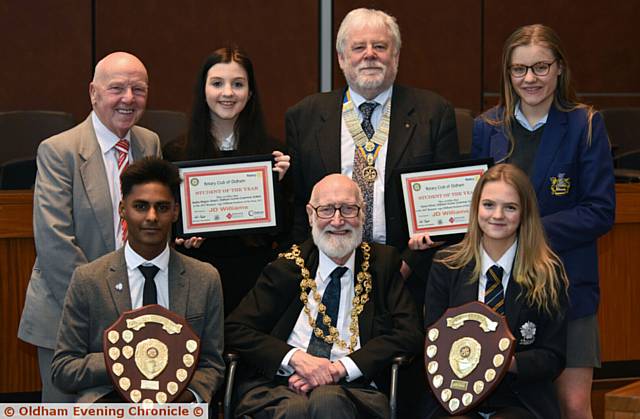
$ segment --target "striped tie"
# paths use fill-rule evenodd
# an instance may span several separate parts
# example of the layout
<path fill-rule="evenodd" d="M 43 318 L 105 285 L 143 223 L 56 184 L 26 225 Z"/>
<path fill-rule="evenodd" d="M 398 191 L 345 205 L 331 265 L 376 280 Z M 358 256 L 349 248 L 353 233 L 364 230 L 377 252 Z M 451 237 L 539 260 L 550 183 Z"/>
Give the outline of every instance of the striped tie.
<path fill-rule="evenodd" d="M 118 184 L 120 184 L 120 177 L 124 170 L 128 167 L 129 163 L 128 155 L 129 151 L 129 142 L 125 139 L 121 139 L 116 143 L 115 148 L 117 153 L 118 175 Z M 125 220 L 121 217 L 120 222 L 122 243 L 126 242 L 127 236 L 127 225 Z"/>
<path fill-rule="evenodd" d="M 488 269 L 486 274 L 487 280 L 485 288 L 484 302 L 491 308 L 499 314 L 504 315 L 504 292 L 502 282 L 503 269 L 499 265 L 494 265 Z"/>

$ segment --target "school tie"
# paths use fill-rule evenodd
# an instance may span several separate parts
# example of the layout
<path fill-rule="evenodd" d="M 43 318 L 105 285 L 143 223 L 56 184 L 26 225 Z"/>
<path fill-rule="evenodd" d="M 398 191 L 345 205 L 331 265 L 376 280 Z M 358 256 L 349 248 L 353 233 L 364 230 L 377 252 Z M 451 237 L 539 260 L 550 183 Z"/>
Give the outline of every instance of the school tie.
<path fill-rule="evenodd" d="M 367 165 L 365 156 L 363 156 L 361 147 L 356 147 L 355 152 L 353 174 L 353 179 L 359 186 L 361 190 L 365 204 L 365 216 L 363 230 L 363 241 L 372 242 L 373 214 L 373 182 L 366 181 L 363 177 L 363 170 Z M 371 121 L 372 114 L 378 105 L 376 102 L 364 102 L 359 107 L 363 117 L 361 125 L 363 131 L 369 140 L 372 138 L 375 131 Z"/>
<path fill-rule="evenodd" d="M 142 305 L 145 306 L 151 304 L 157 304 L 157 291 L 154 279 L 155 276 L 160 269 L 156 266 L 153 265 L 149 266 L 145 266 L 141 265 L 138 267 L 145 279 L 143 294 L 143 301 Z"/>
<path fill-rule="evenodd" d="M 118 176 L 117 184 L 120 185 L 120 177 L 123 171 L 128 167 L 129 161 L 128 157 L 129 149 L 129 142 L 125 139 L 121 139 L 116 143 L 115 147 L 117 154 Z M 122 218 L 120 218 L 121 235 L 122 243 L 126 242 L 127 236 L 127 225 L 126 221 Z"/>
<path fill-rule="evenodd" d="M 326 307 L 325 314 L 331 318 L 331 324 L 327 325 L 323 323 L 323 316 L 319 311 L 316 320 L 316 327 L 323 331 L 324 336 L 330 336 L 329 327 L 336 327 L 339 307 L 341 288 L 340 279 L 347 270 L 347 267 L 336 267 L 330 275 L 330 281 L 324 292 L 321 304 Z M 318 338 L 312 330 L 311 340 L 307 349 L 307 353 L 319 357 L 330 358 L 331 349 L 333 344 L 325 342 L 323 338 Z"/>
<path fill-rule="evenodd" d="M 486 274 L 487 280 L 485 288 L 485 296 L 484 300 L 487 305 L 499 314 L 504 315 L 504 291 L 502 283 L 503 270 L 499 265 L 494 265 L 488 269 Z"/>

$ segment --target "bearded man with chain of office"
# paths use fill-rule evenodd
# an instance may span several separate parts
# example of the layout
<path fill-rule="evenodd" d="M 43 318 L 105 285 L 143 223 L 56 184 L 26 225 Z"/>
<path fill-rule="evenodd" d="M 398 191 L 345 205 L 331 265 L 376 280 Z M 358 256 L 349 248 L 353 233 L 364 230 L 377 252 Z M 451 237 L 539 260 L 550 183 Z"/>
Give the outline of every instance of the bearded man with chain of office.
<path fill-rule="evenodd" d="M 396 84 L 401 44 L 400 30 L 395 18 L 379 10 L 361 8 L 350 11 L 341 22 L 336 38 L 336 49 L 338 61 L 348 86 L 330 92 L 314 94 L 305 98 L 288 110 L 286 116 L 286 139 L 291 157 L 291 169 L 294 186 L 294 211 L 293 242 L 300 242 L 308 237 L 309 231 L 306 221 L 305 207 L 314 184 L 329 173 L 341 173 L 352 178 L 360 186 L 367 206 L 365 210 L 364 240 L 394 246 L 402 253 L 402 271 L 421 314 L 426 280 L 434 251 L 434 243 L 427 235 L 413 239 L 422 241 L 428 250 L 414 251 L 407 248 L 410 238 L 406 225 L 399 179 L 394 175 L 399 169 L 455 160 L 459 157 L 454 107 L 434 92 Z"/>
<path fill-rule="evenodd" d="M 345 175 L 334 174 L 326 177 L 314 187 L 311 198 L 306 208 L 313 238 L 283 254 L 264 269 L 255 286 L 226 321 L 225 334 L 227 347 L 241 354 L 238 390 L 239 402 L 235 412 L 236 417 L 273 418 L 325 418 L 388 417 L 389 411 L 385 390 L 389 384 L 389 367 L 394 356 L 418 354 L 424 338 L 417 318 L 415 306 L 403 283 L 399 270 L 401 259 L 396 250 L 388 246 L 362 242 L 362 232 L 364 203 L 358 185 Z"/>

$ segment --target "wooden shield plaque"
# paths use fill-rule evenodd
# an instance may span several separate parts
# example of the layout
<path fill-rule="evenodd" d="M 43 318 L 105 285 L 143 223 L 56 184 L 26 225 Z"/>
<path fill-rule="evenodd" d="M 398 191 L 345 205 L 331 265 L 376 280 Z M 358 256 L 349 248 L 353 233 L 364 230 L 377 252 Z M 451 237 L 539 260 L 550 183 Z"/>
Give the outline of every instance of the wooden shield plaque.
<path fill-rule="evenodd" d="M 515 347 L 515 339 L 508 327 L 505 317 L 498 314 L 481 302 L 475 301 L 460 306 L 448 309 L 443 316 L 428 328 L 425 343 L 425 361 L 427 380 L 435 397 L 447 412 L 453 415 L 458 415 L 470 410 L 483 401 L 497 386 L 507 372 Z"/>
<path fill-rule="evenodd" d="M 167 403 L 176 399 L 186 388 L 198 364 L 200 349 L 200 340 L 184 318 L 155 303 L 123 313 L 116 322 L 105 331 L 103 337 L 103 351 L 107 370 L 117 391 L 126 401 L 134 403 Z"/>

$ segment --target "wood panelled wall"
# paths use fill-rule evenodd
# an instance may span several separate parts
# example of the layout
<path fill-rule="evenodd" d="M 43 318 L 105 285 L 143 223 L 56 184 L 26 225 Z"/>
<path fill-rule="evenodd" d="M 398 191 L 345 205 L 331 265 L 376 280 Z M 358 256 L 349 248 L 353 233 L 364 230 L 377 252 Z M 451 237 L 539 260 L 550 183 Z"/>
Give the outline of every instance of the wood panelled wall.
<path fill-rule="evenodd" d="M 92 75 L 93 55 L 99 58 L 112 51 L 126 50 L 138 55 L 147 66 L 150 76 L 149 109 L 168 109 L 188 112 L 196 73 L 201 62 L 210 51 L 229 43 L 240 45 L 252 57 L 269 128 L 273 135 L 284 139 L 284 113 L 287 108 L 319 88 L 319 0 L 283 0 L 266 2 L 257 0 L 167 2 L 154 0 L 67 0 L 54 2 L 43 0 L 1 0 L 0 5 L 0 32 L 3 60 L 0 70 L 0 111 L 42 109 L 71 112 L 79 122 L 89 112 L 88 85 Z M 477 113 L 494 103 L 496 99 L 500 53 L 505 38 L 518 26 L 539 22 L 555 27 L 564 42 L 571 64 L 578 91 L 588 94 L 583 98 L 598 107 L 619 106 L 640 106 L 640 39 L 636 26 L 640 20 L 640 1 L 617 2 L 557 0 L 515 3 L 502 0 L 408 1 L 390 0 L 368 1 L 340 0 L 333 3 L 334 35 L 342 18 L 350 9 L 363 6 L 383 9 L 397 17 L 402 32 L 403 42 L 398 79 L 400 83 L 435 90 L 458 107 L 468 108 Z M 24 290 L 34 256 L 33 243 L 27 238 L 0 235 L 0 257 L 17 263 L 1 265 L 2 294 L 9 296 L 9 304 L 2 305 L 2 319 L 12 318 L 15 329 L 24 298 Z M 600 258 L 613 271 L 601 273 L 620 282 L 603 286 L 603 300 L 611 299 L 615 288 L 630 289 L 629 298 L 637 297 L 637 284 L 629 279 L 629 272 L 618 272 L 612 257 L 622 257 L 615 249 L 623 249 L 629 236 L 638 237 L 637 222 L 616 225 L 616 234 L 604 237 L 600 243 Z M 3 377 L 2 383 L 21 390 L 37 389 L 36 366 L 33 348 L 8 337 L 16 334 L 10 329 L 0 343 L 5 355 L 0 363 L 0 371 L 6 371 L 7 362 L 28 359 L 21 370 L 31 372 L 23 377 Z M 615 344 L 603 344 L 604 360 L 637 359 L 638 349 L 630 346 L 630 336 L 620 333 Z M 611 306 L 601 310 L 600 322 L 618 324 L 624 331 L 637 316 L 625 316 Z M 344 81 L 334 57 L 334 87 L 343 86 Z M 629 253 L 622 254 L 630 262 L 636 254 L 627 246 Z M 22 282 L 5 281 L 4 278 L 20 278 Z"/>
<path fill-rule="evenodd" d="M 496 99 L 490 95 L 499 92 L 498 80 L 501 51 L 504 41 L 515 28 L 524 24 L 543 23 L 555 29 L 565 47 L 577 91 L 581 94 L 581 99 L 599 108 L 623 106 L 640 106 L 640 58 L 638 47 L 640 41 L 637 26 L 640 21 L 640 1 L 627 2 L 590 0 L 577 2 L 570 0 L 538 0 L 534 3 L 528 2 L 508 2 L 501 0 L 484 0 L 484 67 L 485 105 L 494 104 Z"/>
<path fill-rule="evenodd" d="M 0 5 L 0 42 L 2 54 L 2 65 L 0 65 L 0 111 L 25 110 L 52 110 L 72 113 L 77 121 L 82 120 L 90 109 L 88 97 L 88 86 L 92 73 L 91 48 L 91 2 L 84 0 L 69 0 L 54 2 L 39 0 L 28 2 L 17 0 L 1 0 Z"/>
<path fill-rule="evenodd" d="M 114 50 L 128 50 L 139 56 L 146 65 L 150 76 L 150 88 L 149 109 L 170 109 L 188 112 L 191 105 L 193 87 L 202 61 L 212 51 L 225 45 L 236 45 L 244 49 L 252 60 L 259 90 L 269 129 L 276 136 L 284 140 L 284 113 L 287 107 L 318 89 L 318 6 L 315 1 L 282 0 L 267 2 L 252 0 L 217 1 L 195 0 L 177 3 L 170 3 L 154 0 L 110 0 L 97 2 L 96 35 L 96 56 L 101 57 Z"/>
<path fill-rule="evenodd" d="M 219 47 L 231 44 L 241 46 L 252 58 L 269 130 L 284 141 L 284 113 L 286 108 L 318 89 L 318 59 L 319 7 L 316 1 L 279 0 L 275 2 L 263 2 L 255 0 L 166 2 L 154 0 L 125 1 L 121 0 L 95 1 L 95 25 L 92 29 L 92 0 L 67 0 L 59 2 L 36 0 L 27 5 L 19 0 L 1 0 L 0 5 L 0 35 L 4 59 L 0 71 L 0 111 L 36 109 L 58 110 L 73 113 L 77 121 L 82 121 L 90 110 L 88 86 L 92 76 L 92 50 L 98 59 L 113 51 L 124 50 L 134 53 L 146 64 L 150 78 L 149 109 L 167 109 L 189 112 L 194 82 L 201 63 L 208 54 Z"/>
<path fill-rule="evenodd" d="M 481 107 L 482 20 L 482 2 L 478 0 L 432 1 L 403 1 L 386 0 L 367 2 L 366 6 L 383 10 L 395 16 L 401 29 L 402 41 L 398 77 L 398 83 L 432 90 L 443 96 L 458 107 L 479 111 Z M 362 7 L 362 2 L 350 0 L 334 2 L 334 33 L 336 32 L 343 17 L 353 8 Z M 342 86 L 346 83 L 335 59 L 334 83 L 335 87 Z"/>
<path fill-rule="evenodd" d="M 151 85 L 148 108 L 189 111 L 196 71 L 209 51 L 230 43 L 240 45 L 253 59 L 269 129 L 275 137 L 284 138 L 284 111 L 302 98 L 319 89 L 319 0 L 281 0 L 274 2 L 262 2 L 257 0 L 165 2 L 154 0 L 125 1 L 121 0 L 68 0 L 57 2 L 34 0 L 27 6 L 21 0 L 1 0 L 0 5 L 0 34 L 4 59 L 0 71 L 0 111 L 24 109 L 47 109 L 71 112 L 79 122 L 89 111 L 88 86 L 92 73 L 92 54 L 99 58 L 114 50 L 128 50 L 139 56 L 148 67 Z M 639 38 L 636 26 L 640 19 L 640 1 L 602 3 L 598 0 L 537 0 L 535 4 L 507 2 L 503 0 L 410 1 L 386 0 L 368 1 L 342 0 L 333 2 L 334 35 L 342 18 L 350 9 L 363 6 L 383 9 L 397 17 L 402 32 L 403 42 L 398 79 L 400 83 L 435 90 L 458 107 L 468 108 L 477 113 L 495 103 L 498 90 L 498 72 L 501 48 L 505 38 L 518 26 L 538 22 L 553 26 L 564 41 L 571 64 L 578 91 L 587 95 L 582 98 L 598 107 L 621 106 L 640 106 L 640 69 Z M 343 86 L 344 80 L 334 58 L 334 86 Z"/>

